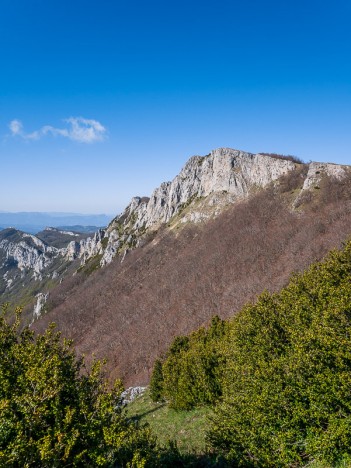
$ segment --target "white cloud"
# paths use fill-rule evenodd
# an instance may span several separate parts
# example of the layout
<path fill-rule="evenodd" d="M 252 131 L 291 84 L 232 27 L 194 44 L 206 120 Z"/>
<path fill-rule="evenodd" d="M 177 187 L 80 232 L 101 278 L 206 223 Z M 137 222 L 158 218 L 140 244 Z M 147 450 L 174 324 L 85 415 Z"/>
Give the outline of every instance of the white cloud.
<path fill-rule="evenodd" d="M 12 133 L 12 135 L 21 135 L 22 133 L 23 126 L 21 122 L 20 121 L 15 119 L 10 122 L 9 127 Z"/>
<path fill-rule="evenodd" d="M 71 127 L 68 134 L 68 137 L 73 140 L 88 143 L 99 141 L 103 140 L 106 132 L 106 130 L 98 121 L 90 119 L 85 119 L 81 117 L 77 118 L 70 117 L 72 118 L 66 119 L 66 122 L 70 124 Z"/>
<path fill-rule="evenodd" d="M 48 125 L 44 126 L 38 130 L 31 133 L 24 133 L 22 123 L 16 119 L 11 121 L 9 125 L 12 136 L 19 136 L 24 139 L 29 140 L 37 140 L 44 136 L 51 135 L 64 137 L 82 143 L 93 143 L 99 141 L 103 141 L 106 137 L 106 128 L 98 121 L 91 119 L 86 119 L 82 117 L 71 117 L 63 121 L 66 123 L 66 128 L 58 128 Z"/>

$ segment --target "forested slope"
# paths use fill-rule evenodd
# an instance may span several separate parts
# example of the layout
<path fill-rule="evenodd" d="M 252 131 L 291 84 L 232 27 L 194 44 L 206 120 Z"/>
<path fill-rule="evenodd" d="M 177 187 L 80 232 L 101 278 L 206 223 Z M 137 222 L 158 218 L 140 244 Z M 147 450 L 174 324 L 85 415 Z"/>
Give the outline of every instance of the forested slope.
<path fill-rule="evenodd" d="M 52 310 L 34 325 L 36 329 L 44 329 L 49 322 L 54 321 L 66 336 L 73 338 L 79 352 L 108 358 L 108 369 L 111 377 L 121 376 L 126 385 L 147 383 L 155 358 L 165 351 L 175 336 L 189 333 L 208 321 L 215 313 L 224 319 L 232 316 L 248 301 L 252 300 L 264 290 L 276 291 L 286 284 L 293 271 L 301 271 L 314 261 L 320 259 L 332 248 L 338 246 L 350 236 L 351 216 L 350 178 L 346 177 L 341 181 L 325 178 L 319 188 L 311 188 L 300 201 L 300 206 L 292 209 L 291 203 L 300 189 L 303 177 L 299 171 L 293 171 L 276 186 L 259 192 L 248 200 L 232 206 L 214 220 L 202 225 L 191 225 L 178 230 L 160 229 L 155 238 L 127 255 L 122 263 L 117 259 L 107 267 L 82 280 L 79 275 L 65 281 L 51 294 L 49 306 Z"/>

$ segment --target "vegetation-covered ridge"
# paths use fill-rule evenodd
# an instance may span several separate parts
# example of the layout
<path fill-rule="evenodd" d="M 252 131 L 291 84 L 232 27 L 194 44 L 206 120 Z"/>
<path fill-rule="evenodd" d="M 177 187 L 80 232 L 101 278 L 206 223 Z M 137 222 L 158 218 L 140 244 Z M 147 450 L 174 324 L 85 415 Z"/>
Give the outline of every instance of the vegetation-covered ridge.
<path fill-rule="evenodd" d="M 150 385 L 151 396 L 156 400 L 166 399 L 173 408 L 186 409 L 208 404 L 215 409 L 209 421 L 207 439 L 212 449 L 222 454 L 232 466 L 306 466 L 310 464 L 321 466 L 351 466 L 351 241 L 341 250 L 333 250 L 323 262 L 314 264 L 303 274 L 294 275 L 287 286 L 278 293 L 271 294 L 264 292 L 255 303 L 246 305 L 233 319 L 224 322 L 215 317 L 208 329 L 201 329 L 187 337 L 177 337 L 162 360 L 156 362 Z"/>

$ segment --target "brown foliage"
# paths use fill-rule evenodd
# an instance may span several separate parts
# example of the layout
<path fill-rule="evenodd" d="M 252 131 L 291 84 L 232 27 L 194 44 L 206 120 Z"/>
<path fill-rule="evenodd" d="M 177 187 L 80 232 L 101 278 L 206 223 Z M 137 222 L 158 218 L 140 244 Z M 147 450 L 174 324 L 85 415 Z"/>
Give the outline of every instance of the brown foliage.
<path fill-rule="evenodd" d="M 214 220 L 202 226 L 190 226 L 177 233 L 161 230 L 153 240 L 129 253 L 121 265 L 119 258 L 81 283 L 78 278 L 64 281 L 51 295 L 52 310 L 35 326 L 41 330 L 54 320 L 66 336 L 73 338 L 79 352 L 108 358 L 108 369 L 112 377 L 121 376 L 127 385 L 147 383 L 155 358 L 165 351 L 175 336 L 189 333 L 208 321 L 215 313 L 224 318 L 229 317 L 264 290 L 275 291 L 285 285 L 293 271 L 301 271 L 311 263 L 322 258 L 331 248 L 339 246 L 350 235 L 351 215 L 351 178 L 344 181 L 324 181 L 319 191 L 304 208 L 304 212 L 293 212 L 287 207 L 285 190 L 292 190 L 301 183 L 301 173 L 291 174 L 292 180 L 284 180 L 278 191 L 272 188 L 259 193 L 247 201 L 233 206 Z"/>
<path fill-rule="evenodd" d="M 288 160 L 297 164 L 304 164 L 304 161 L 300 158 L 296 156 L 292 155 L 285 155 L 274 153 L 259 153 L 259 154 L 272 157 L 272 158 L 279 159 Z"/>

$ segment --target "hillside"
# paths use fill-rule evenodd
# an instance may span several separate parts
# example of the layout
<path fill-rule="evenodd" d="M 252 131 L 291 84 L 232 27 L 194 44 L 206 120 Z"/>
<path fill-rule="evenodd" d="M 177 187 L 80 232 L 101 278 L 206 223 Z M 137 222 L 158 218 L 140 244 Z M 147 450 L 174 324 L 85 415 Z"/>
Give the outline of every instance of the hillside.
<path fill-rule="evenodd" d="M 340 245 L 350 234 L 351 210 L 351 184 L 348 167 L 315 163 L 308 165 L 298 164 L 282 159 L 224 150 L 204 158 L 194 157 L 174 181 L 161 186 L 149 199 L 136 199 L 121 217 L 116 218 L 107 229 L 106 251 L 115 241 L 114 260 L 102 269 L 97 268 L 105 252 L 88 261 L 80 274 L 67 278 L 51 292 L 47 306 L 49 311 L 34 327 L 40 331 L 54 320 L 65 335 L 74 339 L 77 349 L 88 357 L 95 353 L 97 357 L 108 357 L 108 373 L 113 377 L 122 376 L 126 385 L 147 383 L 155 358 L 162 354 L 175 336 L 189 333 L 208 321 L 215 313 L 224 318 L 230 317 L 248 301 L 253 299 L 264 290 L 276 291 L 286 284 L 293 271 L 301 271 L 312 262 L 320 259 L 332 248 Z M 217 158 L 221 161 L 215 173 L 223 176 L 216 180 L 212 171 L 210 179 L 214 184 L 204 191 L 206 177 L 197 172 L 206 162 L 214 164 Z M 114 234 L 121 226 L 129 229 L 129 238 L 117 244 L 120 237 Z M 186 202 L 174 193 L 187 194 Z M 279 167 L 280 171 L 271 171 L 271 167 Z M 271 176 L 263 179 L 262 172 Z M 226 165 L 226 161 L 235 163 Z"/>
<path fill-rule="evenodd" d="M 35 236 L 47 244 L 58 249 L 67 247 L 67 246 L 71 241 L 78 242 L 89 237 L 89 232 L 86 233 L 82 232 L 77 232 L 67 227 L 66 230 L 59 228 L 46 227 L 44 230 L 37 233 Z"/>
<path fill-rule="evenodd" d="M 188 336 L 177 337 L 167 351 L 164 357 L 155 364 L 149 394 L 155 403 L 147 403 L 160 417 L 168 412 L 165 428 L 173 416 L 171 410 L 188 410 L 191 415 L 206 410 L 210 415 L 205 426 L 206 436 L 202 438 L 216 454 L 224 456 L 231 466 L 284 467 L 316 466 L 331 467 L 349 467 L 351 460 L 351 406 L 350 387 L 351 345 L 350 340 L 351 322 L 350 318 L 351 240 L 340 250 L 333 250 L 322 262 L 314 264 L 301 274 L 295 274 L 284 289 L 274 294 L 264 292 L 254 302 L 246 304 L 230 321 L 222 321 L 217 317 L 213 318 L 209 327 L 201 328 Z M 147 402 L 146 398 L 139 398 L 131 408 L 137 418 L 139 403 Z M 197 426 L 195 419 L 193 425 L 184 429 L 190 432 L 195 450 L 197 440 L 191 430 Z M 154 421 L 153 425 L 157 431 L 161 432 Z"/>
<path fill-rule="evenodd" d="M 191 467 L 198 466 L 297 467 L 301 466 L 347 468 L 351 460 L 350 336 L 351 278 L 351 240 L 339 251 L 333 250 L 322 262 L 313 264 L 304 272 L 293 276 L 286 287 L 274 294 L 264 292 L 251 303 L 247 303 L 231 320 L 224 321 L 215 316 L 208 327 L 202 327 L 189 335 L 176 337 L 154 369 L 149 390 L 124 407 L 121 398 L 128 398 L 118 382 L 111 392 L 104 383 L 100 365 L 96 362 L 88 375 L 83 360 L 78 359 L 73 347 L 50 327 L 35 339 L 31 329 L 20 330 L 20 317 L 17 310 L 15 323 L 10 323 L 1 315 L 1 330 L 2 408 L 3 432 L 0 462 L 5 466 L 32 464 L 37 466 L 67 463 L 106 466 L 116 463 L 120 466 Z M 339 201 L 345 193 L 345 186 L 339 191 L 329 184 L 327 194 L 333 187 Z M 150 423 L 151 432 L 142 424 L 146 421 Z"/>

